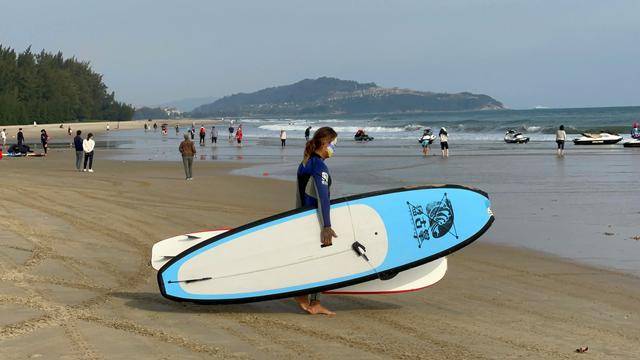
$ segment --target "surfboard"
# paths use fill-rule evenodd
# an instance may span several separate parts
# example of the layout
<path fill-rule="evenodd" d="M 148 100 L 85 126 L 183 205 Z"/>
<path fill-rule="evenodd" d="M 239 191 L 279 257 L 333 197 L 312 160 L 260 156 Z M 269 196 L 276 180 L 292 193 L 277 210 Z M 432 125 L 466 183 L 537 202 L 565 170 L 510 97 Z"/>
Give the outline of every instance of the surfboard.
<path fill-rule="evenodd" d="M 358 295 L 363 294 L 386 294 L 408 292 L 419 290 L 435 284 L 443 278 L 446 273 L 447 267 L 446 256 L 431 262 L 397 274 L 396 276 L 390 278 L 369 280 L 370 281 L 334 290 L 325 291 L 325 293 Z M 229 230 L 229 228 L 197 232 L 172 237 L 161 241 L 153 245 L 150 264 L 154 269 L 158 270 L 165 264 L 182 252 L 195 245 L 210 238 L 220 235 Z"/>
<path fill-rule="evenodd" d="M 162 266 L 158 272 L 157 277 L 161 295 L 173 300 L 212 304 L 254 302 L 338 289 L 377 279 L 389 279 L 399 273 L 433 261 L 460 249 L 476 240 L 490 227 L 494 220 L 488 196 L 484 191 L 457 185 L 434 185 L 430 186 L 408 187 L 356 195 L 333 200 L 331 204 L 332 227 L 338 235 L 332 246 L 321 247 L 318 241 L 321 229 L 316 209 L 309 207 L 293 210 L 248 224 L 203 241 L 185 250 Z"/>

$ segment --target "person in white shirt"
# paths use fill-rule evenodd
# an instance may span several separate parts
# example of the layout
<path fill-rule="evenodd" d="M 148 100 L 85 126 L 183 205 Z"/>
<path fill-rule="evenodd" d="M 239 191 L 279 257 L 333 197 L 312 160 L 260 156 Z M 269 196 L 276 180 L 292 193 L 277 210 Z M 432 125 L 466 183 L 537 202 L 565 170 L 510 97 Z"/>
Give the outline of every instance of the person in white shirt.
<path fill-rule="evenodd" d="M 84 157 L 84 166 L 83 171 L 93 172 L 92 166 L 93 164 L 95 142 L 93 139 L 93 134 L 89 133 L 86 138 L 83 142 L 82 147 L 83 145 L 83 150 L 85 154 Z M 86 168 L 88 164 L 88 169 Z"/>
<path fill-rule="evenodd" d="M 566 133 L 564 129 L 564 125 L 561 125 L 557 131 L 556 133 L 557 153 L 558 156 L 564 156 L 564 147 L 566 139 Z"/>
<path fill-rule="evenodd" d="M 286 145 L 286 142 L 287 136 L 286 132 L 283 128 L 280 133 L 281 146 L 283 149 Z"/>
<path fill-rule="evenodd" d="M 440 130 L 439 135 L 441 150 L 443 158 L 449 156 L 449 155 L 448 134 L 446 130 L 443 126 Z"/>
<path fill-rule="evenodd" d="M 0 131 L 0 139 L 2 142 L 3 149 L 6 145 L 6 140 L 7 138 L 6 133 L 6 129 L 2 129 L 2 131 Z"/>

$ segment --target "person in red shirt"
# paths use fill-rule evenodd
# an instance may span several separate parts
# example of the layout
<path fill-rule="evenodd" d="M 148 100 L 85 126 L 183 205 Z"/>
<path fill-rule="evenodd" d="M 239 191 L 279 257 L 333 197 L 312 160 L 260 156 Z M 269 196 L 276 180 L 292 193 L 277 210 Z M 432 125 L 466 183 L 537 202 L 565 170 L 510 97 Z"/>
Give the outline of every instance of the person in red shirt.
<path fill-rule="evenodd" d="M 202 125 L 199 131 L 199 136 L 200 142 L 198 143 L 202 146 L 204 146 L 206 141 L 205 142 L 206 134 L 206 129 Z"/>
<path fill-rule="evenodd" d="M 237 139 L 237 143 L 240 147 L 242 144 L 242 140 L 243 136 L 242 125 L 239 125 L 235 135 L 236 141 Z"/>

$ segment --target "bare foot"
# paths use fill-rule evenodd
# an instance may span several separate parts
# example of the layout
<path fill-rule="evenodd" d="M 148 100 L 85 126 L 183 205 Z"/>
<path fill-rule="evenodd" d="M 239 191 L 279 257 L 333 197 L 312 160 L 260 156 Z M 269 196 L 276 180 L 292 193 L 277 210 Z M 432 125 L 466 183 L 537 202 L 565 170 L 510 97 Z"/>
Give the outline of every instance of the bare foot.
<path fill-rule="evenodd" d="M 310 309 L 309 300 L 307 295 L 302 296 L 294 297 L 294 299 L 301 309 L 310 314 L 312 314 L 311 310 Z"/>
<path fill-rule="evenodd" d="M 314 301 L 310 303 L 309 308 L 309 313 L 315 315 L 319 314 L 324 315 L 336 315 L 336 313 L 329 310 L 323 306 L 321 304 L 319 301 Z"/>

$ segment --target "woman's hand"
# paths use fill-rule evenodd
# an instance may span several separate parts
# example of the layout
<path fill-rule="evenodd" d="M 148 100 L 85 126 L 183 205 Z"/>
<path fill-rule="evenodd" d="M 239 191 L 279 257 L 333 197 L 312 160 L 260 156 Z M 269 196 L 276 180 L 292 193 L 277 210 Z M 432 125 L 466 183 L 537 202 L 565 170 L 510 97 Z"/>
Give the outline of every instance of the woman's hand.
<path fill-rule="evenodd" d="M 331 246 L 332 244 L 332 238 L 336 238 L 338 237 L 331 227 L 324 227 L 321 232 L 321 237 L 322 247 Z"/>

